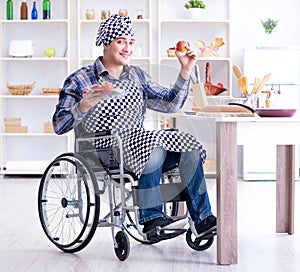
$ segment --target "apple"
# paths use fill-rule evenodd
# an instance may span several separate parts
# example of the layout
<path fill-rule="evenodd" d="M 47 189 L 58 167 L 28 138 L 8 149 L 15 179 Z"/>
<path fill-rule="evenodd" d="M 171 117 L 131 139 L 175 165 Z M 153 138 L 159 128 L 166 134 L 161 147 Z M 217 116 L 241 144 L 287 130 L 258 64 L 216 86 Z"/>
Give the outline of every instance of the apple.
<path fill-rule="evenodd" d="M 50 58 L 51 57 L 55 57 L 56 51 L 54 48 L 46 48 L 44 51 L 45 56 L 46 56 Z"/>
<path fill-rule="evenodd" d="M 187 46 L 190 46 L 190 43 L 186 41 L 182 40 L 181 40 L 177 42 L 176 46 L 176 50 L 177 50 L 182 53 L 183 53 L 187 50 Z"/>
<path fill-rule="evenodd" d="M 217 82 L 217 87 L 222 88 L 223 88 L 223 84 L 219 82 L 218 84 Z"/>

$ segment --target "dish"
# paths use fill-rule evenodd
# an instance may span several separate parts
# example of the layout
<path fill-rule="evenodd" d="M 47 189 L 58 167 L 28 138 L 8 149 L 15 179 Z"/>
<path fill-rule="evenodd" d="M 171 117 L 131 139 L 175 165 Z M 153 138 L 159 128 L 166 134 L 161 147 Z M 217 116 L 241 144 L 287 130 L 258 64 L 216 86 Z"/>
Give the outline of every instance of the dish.
<path fill-rule="evenodd" d="M 267 108 L 263 108 L 259 109 L 259 108 L 254 111 L 261 117 L 292 117 L 295 113 L 298 110 L 296 109 L 279 109 Z"/>

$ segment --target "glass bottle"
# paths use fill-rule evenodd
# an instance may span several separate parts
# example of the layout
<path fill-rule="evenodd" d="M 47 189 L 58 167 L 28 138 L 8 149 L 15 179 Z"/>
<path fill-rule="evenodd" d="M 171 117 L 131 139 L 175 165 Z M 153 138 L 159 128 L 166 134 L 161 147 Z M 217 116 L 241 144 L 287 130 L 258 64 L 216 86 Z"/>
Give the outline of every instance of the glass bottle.
<path fill-rule="evenodd" d="M 9 20 L 13 20 L 13 1 L 11 0 L 7 0 L 6 5 L 6 19 Z"/>
<path fill-rule="evenodd" d="M 33 6 L 31 14 L 31 19 L 35 20 L 38 19 L 38 13 L 36 7 L 36 1 L 34 1 L 33 4 Z"/>
<path fill-rule="evenodd" d="M 43 0 L 43 19 L 50 19 L 51 17 L 51 5 L 50 0 Z"/>
<path fill-rule="evenodd" d="M 20 19 L 28 19 L 28 11 L 27 4 L 26 0 L 23 0 L 21 5 L 20 14 Z"/>

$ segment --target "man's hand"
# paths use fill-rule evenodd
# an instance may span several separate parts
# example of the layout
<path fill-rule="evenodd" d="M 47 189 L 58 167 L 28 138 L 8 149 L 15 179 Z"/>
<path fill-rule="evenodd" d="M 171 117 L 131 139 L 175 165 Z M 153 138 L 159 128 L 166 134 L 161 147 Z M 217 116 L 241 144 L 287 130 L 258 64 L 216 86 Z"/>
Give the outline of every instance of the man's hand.
<path fill-rule="evenodd" d="M 185 79 L 189 79 L 190 75 L 190 73 L 194 67 L 196 63 L 197 55 L 195 51 L 188 45 L 189 46 L 186 46 L 187 51 L 186 49 L 185 53 L 181 53 L 180 51 L 176 50 L 175 53 L 179 61 L 181 66 L 181 70 L 180 72 L 181 76 Z"/>

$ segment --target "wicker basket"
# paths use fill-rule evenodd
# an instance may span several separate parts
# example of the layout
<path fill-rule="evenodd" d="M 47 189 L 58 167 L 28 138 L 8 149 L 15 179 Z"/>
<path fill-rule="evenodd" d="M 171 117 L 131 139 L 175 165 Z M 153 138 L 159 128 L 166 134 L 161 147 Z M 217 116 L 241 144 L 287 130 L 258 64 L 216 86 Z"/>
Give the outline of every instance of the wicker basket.
<path fill-rule="evenodd" d="M 18 117 L 14 118 L 4 118 L 4 121 L 5 127 L 17 127 L 21 126 L 21 118 L 17 118 Z"/>
<path fill-rule="evenodd" d="M 29 95 L 35 86 L 36 82 L 34 82 L 31 84 L 13 85 L 9 85 L 7 82 L 7 87 L 9 91 L 12 95 Z"/>
<path fill-rule="evenodd" d="M 176 57 L 175 51 L 175 47 L 171 48 L 170 47 L 167 51 L 168 58 L 169 57 Z"/>
<path fill-rule="evenodd" d="M 54 133 L 54 128 L 53 130 L 52 122 L 45 122 L 44 125 L 44 133 Z"/>
<path fill-rule="evenodd" d="M 58 95 L 60 93 L 61 89 L 62 88 L 42 88 L 44 95 Z"/>
<path fill-rule="evenodd" d="M 5 133 L 27 133 L 28 131 L 28 127 L 26 126 L 14 126 L 16 127 L 10 126 L 5 126 Z"/>
<path fill-rule="evenodd" d="M 217 95 L 227 90 L 226 88 L 222 88 L 217 86 L 210 83 L 205 83 L 205 89 L 206 95 Z"/>

